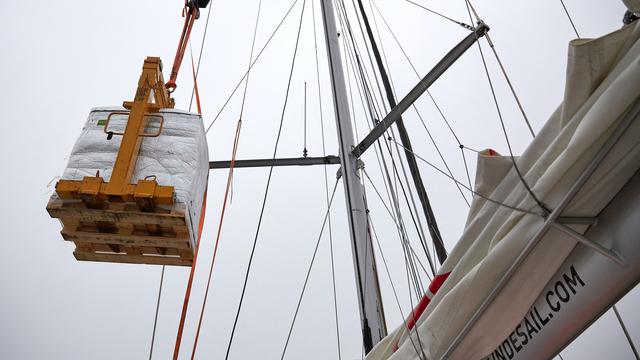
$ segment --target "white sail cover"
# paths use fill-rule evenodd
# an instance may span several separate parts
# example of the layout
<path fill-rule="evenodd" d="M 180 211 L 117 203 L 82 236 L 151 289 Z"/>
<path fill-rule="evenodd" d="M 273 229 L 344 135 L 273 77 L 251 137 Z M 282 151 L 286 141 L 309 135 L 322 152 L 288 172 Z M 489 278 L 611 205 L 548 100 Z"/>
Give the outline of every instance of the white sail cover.
<path fill-rule="evenodd" d="M 516 163 L 534 194 L 552 211 L 613 131 L 632 105 L 640 99 L 640 26 L 635 23 L 600 38 L 574 40 L 569 45 L 566 86 L 564 100 Z M 422 302 L 425 307 L 416 313 L 417 336 L 411 318 L 378 344 L 367 356 L 367 360 L 400 359 L 441 359 L 463 328 L 543 223 L 543 217 L 512 210 L 476 196 L 473 201 L 463 235 L 443 265 Z M 546 235 L 535 247 L 448 358 L 453 359 L 480 359 L 491 354 L 522 320 L 544 287 L 577 243 L 568 237 L 559 241 Z M 640 167 L 640 121 L 635 121 L 562 214 L 563 216 L 596 217 Z M 478 193 L 502 203 L 539 213 L 541 209 L 528 193 L 514 170 L 510 158 L 487 152 L 479 154 L 475 189 Z M 573 227 L 583 233 L 587 227 Z"/>

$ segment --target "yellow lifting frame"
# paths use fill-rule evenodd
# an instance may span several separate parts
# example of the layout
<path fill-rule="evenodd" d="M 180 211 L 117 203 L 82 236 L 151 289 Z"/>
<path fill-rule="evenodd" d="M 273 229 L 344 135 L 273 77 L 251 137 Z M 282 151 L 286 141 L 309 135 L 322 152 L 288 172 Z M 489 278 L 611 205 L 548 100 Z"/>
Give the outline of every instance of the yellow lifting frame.
<path fill-rule="evenodd" d="M 89 207 L 99 207 L 104 201 L 115 202 L 130 202 L 135 201 L 142 211 L 153 211 L 156 204 L 173 204 L 173 198 L 174 186 L 159 186 L 155 179 L 149 179 L 139 180 L 135 185 L 130 183 L 136 164 L 143 137 L 152 137 L 159 136 L 164 122 L 159 110 L 163 108 L 173 108 L 175 104 L 164 84 L 161 59 L 157 57 L 147 57 L 144 62 L 142 73 L 139 79 L 137 90 L 133 102 L 125 101 L 122 105 L 129 110 L 127 124 L 123 133 L 116 133 L 107 131 L 108 123 L 111 116 L 118 113 L 111 113 L 105 125 L 105 132 L 111 138 L 114 134 L 123 136 L 117 156 L 109 182 L 105 182 L 97 173 L 95 177 L 86 177 L 82 180 L 60 180 L 56 185 L 56 193 L 62 199 L 80 199 Z M 146 126 L 149 118 L 161 118 L 159 130 L 156 134 L 145 133 Z"/>

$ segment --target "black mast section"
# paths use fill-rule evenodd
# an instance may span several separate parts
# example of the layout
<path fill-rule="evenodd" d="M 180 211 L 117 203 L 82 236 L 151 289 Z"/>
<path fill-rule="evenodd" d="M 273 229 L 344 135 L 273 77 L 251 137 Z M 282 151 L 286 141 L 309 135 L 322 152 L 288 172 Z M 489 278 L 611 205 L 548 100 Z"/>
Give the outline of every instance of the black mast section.
<path fill-rule="evenodd" d="M 413 153 L 412 145 L 402 118 L 401 116 L 396 122 L 396 124 L 404 150 L 405 156 L 420 200 L 422 205 L 430 235 L 434 244 L 437 256 L 441 265 L 447 259 L 447 253 L 433 212 L 419 170 L 416 159 Z M 391 109 L 397 105 L 390 81 L 380 54 L 363 5 L 362 0 L 358 0 L 358 4 L 366 29 L 368 36 L 385 90 L 387 99 Z"/>

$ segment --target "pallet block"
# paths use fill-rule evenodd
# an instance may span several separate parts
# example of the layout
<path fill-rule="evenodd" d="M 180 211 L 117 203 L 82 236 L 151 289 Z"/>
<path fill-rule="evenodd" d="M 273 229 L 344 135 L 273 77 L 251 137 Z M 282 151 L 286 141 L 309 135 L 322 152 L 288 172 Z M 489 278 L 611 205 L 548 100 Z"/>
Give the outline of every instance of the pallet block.
<path fill-rule="evenodd" d="M 151 212 L 141 210 L 135 202 L 113 202 L 105 201 L 99 204 L 92 203 L 88 206 L 82 200 L 72 199 L 60 199 L 53 195 L 46 207 L 50 217 L 59 219 L 63 227 L 61 231 L 63 239 L 75 243 L 74 257 L 80 261 L 91 261 L 125 263 L 188 266 L 192 266 L 194 251 L 191 243 L 185 205 L 181 203 L 158 207 Z"/>

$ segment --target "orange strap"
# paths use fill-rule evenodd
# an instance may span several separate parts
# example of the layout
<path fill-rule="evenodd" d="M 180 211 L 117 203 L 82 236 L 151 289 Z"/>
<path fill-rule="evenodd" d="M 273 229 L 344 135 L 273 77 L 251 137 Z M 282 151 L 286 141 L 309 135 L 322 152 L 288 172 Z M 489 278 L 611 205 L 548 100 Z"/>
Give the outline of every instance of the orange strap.
<path fill-rule="evenodd" d="M 204 224 L 204 220 L 206 208 L 206 204 L 207 190 L 205 191 L 198 232 L 198 242 L 195 249 L 194 257 L 192 265 L 190 271 L 187 287 L 185 293 L 180 321 L 174 350 L 174 354 L 173 359 L 177 360 L 179 352 L 186 317 L 190 296 L 194 275 L 195 270 L 197 262 L 198 252 L 201 241 L 201 237 Z"/>
<path fill-rule="evenodd" d="M 207 299 L 212 273 L 213 267 L 216 257 L 218 245 L 220 238 L 221 230 L 224 216 L 234 168 L 242 120 L 239 120 L 237 126 L 230 165 L 227 184 L 218 230 L 218 232 L 214 248 L 213 256 L 208 279 L 207 286 L 201 311 L 197 330 L 195 338 L 191 358 L 193 359 L 199 336 L 205 306 Z M 181 316 L 174 351 L 173 359 L 177 360 L 178 358 L 185 322 L 193 281 L 201 235 L 204 222 L 204 215 L 202 215 L 200 220 L 199 239 L 195 252 L 194 259 L 191 269 L 185 294 Z M 205 201 L 203 204 L 203 213 L 206 206 L 206 191 L 205 193 Z"/>
<path fill-rule="evenodd" d="M 197 257 L 203 229 L 206 207 L 207 189 L 205 191 L 198 232 L 198 242 L 195 250 L 194 257 L 184 298 L 180 321 L 174 351 L 174 355 L 173 359 L 177 360 L 179 353 L 186 317 L 195 270 L 197 261 Z M 191 53 L 192 73 L 193 71 L 194 86 L 196 101 L 198 112 L 200 114 L 202 113 L 201 108 L 194 63 L 192 54 Z M 217 247 L 217 241 L 216 243 L 216 249 Z"/>

